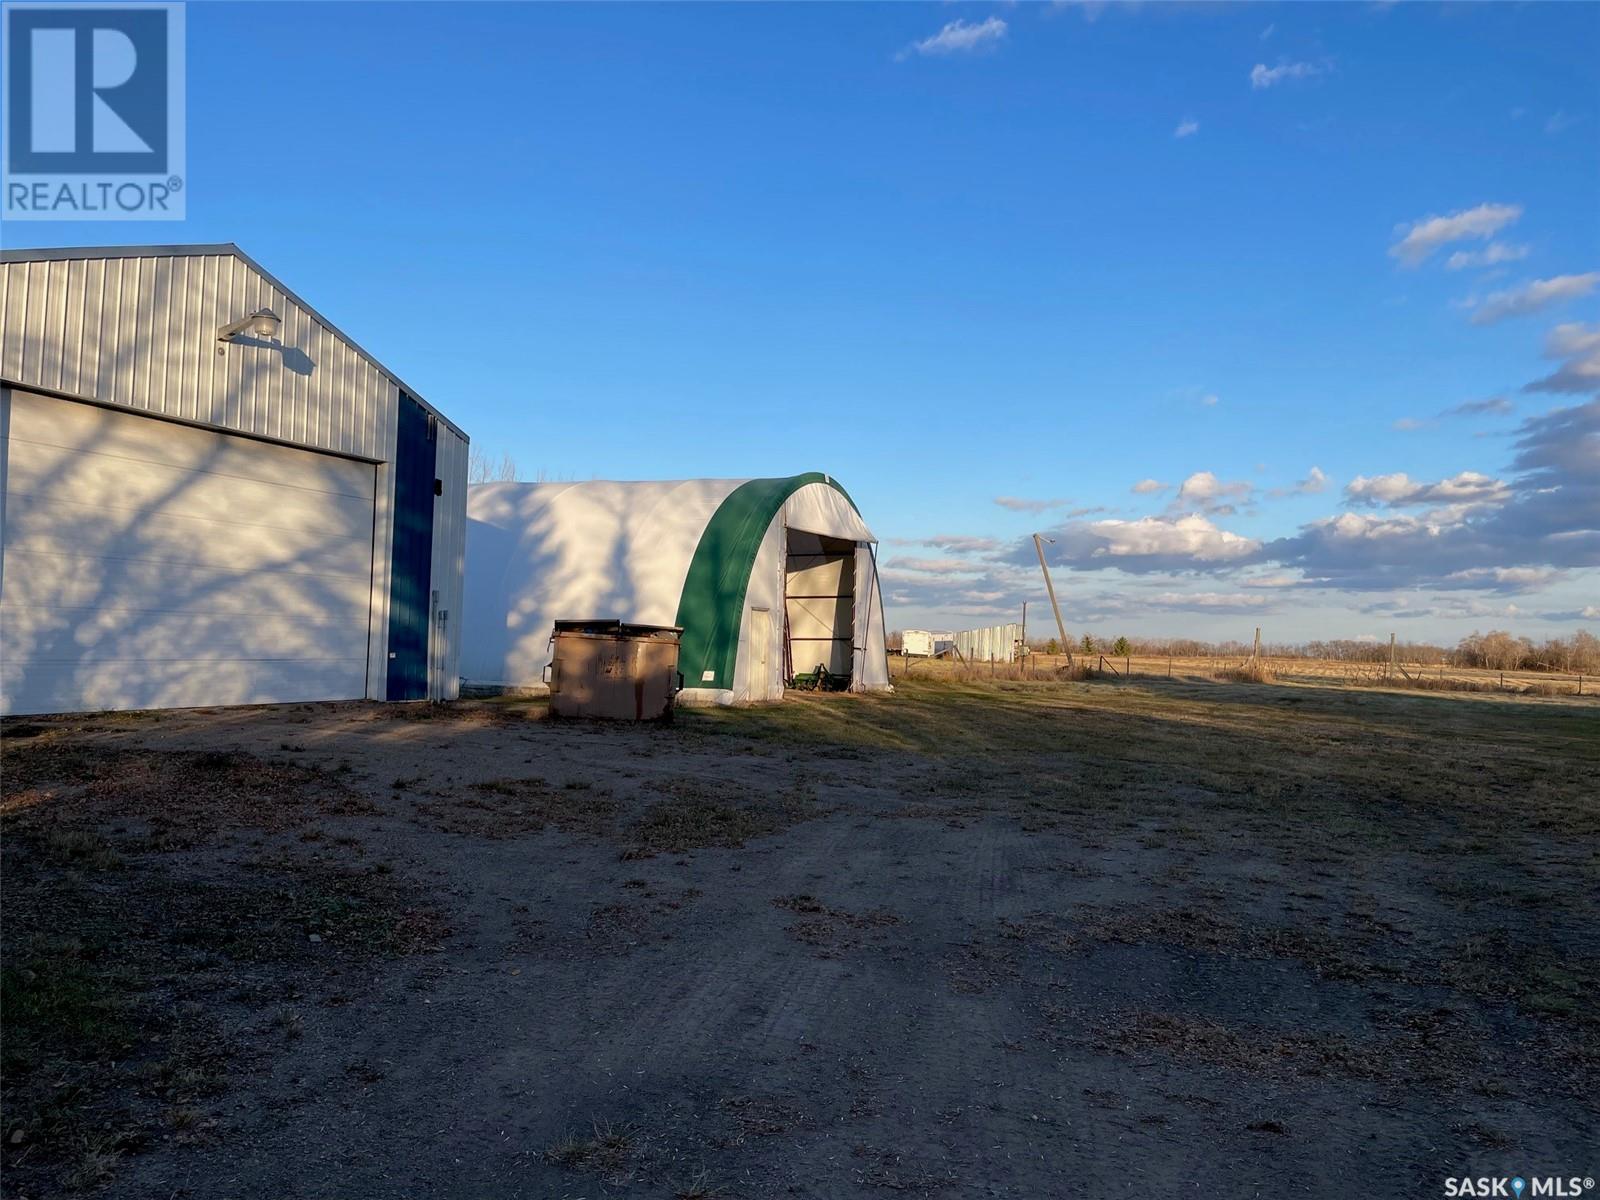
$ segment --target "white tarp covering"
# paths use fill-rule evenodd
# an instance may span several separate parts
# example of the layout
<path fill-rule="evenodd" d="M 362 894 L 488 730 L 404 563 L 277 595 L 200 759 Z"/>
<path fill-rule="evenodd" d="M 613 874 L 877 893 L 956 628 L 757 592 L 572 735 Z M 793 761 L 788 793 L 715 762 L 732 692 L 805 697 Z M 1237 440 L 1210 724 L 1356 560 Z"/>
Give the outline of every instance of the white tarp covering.
<path fill-rule="evenodd" d="M 553 623 L 559 619 L 615 619 L 640 624 L 676 625 L 687 576 L 708 526 L 744 479 L 661 482 L 493 483 L 470 488 L 460 671 L 468 683 L 535 688 L 543 684 Z M 852 690 L 875 690 L 889 687 L 881 602 L 873 551 L 876 540 L 844 493 L 825 482 L 806 482 L 787 495 L 761 536 L 738 614 L 738 653 L 731 678 L 685 678 L 684 702 L 740 703 L 782 697 L 786 532 L 792 528 L 856 543 Z M 765 611 L 758 625 L 772 631 L 766 656 L 750 654 L 751 610 Z M 767 678 L 753 678 L 753 664 L 765 657 Z"/>

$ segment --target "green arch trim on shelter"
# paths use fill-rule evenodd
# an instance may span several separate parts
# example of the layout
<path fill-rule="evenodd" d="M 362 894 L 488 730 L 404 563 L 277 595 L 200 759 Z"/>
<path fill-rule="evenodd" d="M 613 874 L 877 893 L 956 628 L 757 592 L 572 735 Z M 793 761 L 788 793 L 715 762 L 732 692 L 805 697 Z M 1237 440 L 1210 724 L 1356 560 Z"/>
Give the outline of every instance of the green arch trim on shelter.
<path fill-rule="evenodd" d="M 823 473 L 812 472 L 789 477 L 754 479 L 742 483 L 724 499 L 704 529 L 686 575 L 675 623 L 683 629 L 678 660 L 685 687 L 732 688 L 734 679 L 744 602 L 751 573 L 766 531 L 789 497 L 806 485 L 822 482 L 840 493 L 856 509 L 853 499 L 838 483 Z"/>

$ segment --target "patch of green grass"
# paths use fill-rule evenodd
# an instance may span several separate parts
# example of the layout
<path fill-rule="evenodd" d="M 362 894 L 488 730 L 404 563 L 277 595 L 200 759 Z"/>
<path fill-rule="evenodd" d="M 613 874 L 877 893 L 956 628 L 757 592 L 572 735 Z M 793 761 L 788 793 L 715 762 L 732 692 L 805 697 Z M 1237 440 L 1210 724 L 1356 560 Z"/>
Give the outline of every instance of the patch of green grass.
<path fill-rule="evenodd" d="M 4 964 L 0 974 L 0 1006 L 5 1024 L 0 1056 L 7 1194 L 38 1196 L 100 1186 L 124 1156 L 142 1151 L 161 1137 L 208 1138 L 216 1123 L 187 1113 L 223 1087 L 231 1051 L 202 998 L 236 984 L 241 964 L 276 965 L 299 975 L 349 961 L 370 961 L 434 948 L 445 933 L 437 913 L 417 903 L 414 891 L 384 869 L 359 870 L 284 853 L 269 860 L 233 861 L 220 882 L 208 871 L 190 875 L 171 854 L 131 853 L 118 869 L 95 873 L 87 865 L 109 868 L 113 848 L 137 838 L 122 825 L 93 826 L 63 801 L 37 806 L 21 829 L 7 821 L 0 878 L 5 916 Z M 278 1025 L 287 1040 L 298 1037 L 303 1027 L 293 1012 Z M 283 995 L 270 989 L 245 1001 L 267 1007 Z M 201 768 L 191 760 L 173 759 L 185 775 Z"/>
<path fill-rule="evenodd" d="M 52 862 L 59 865 L 76 866 L 98 871 L 119 869 L 125 865 L 122 857 L 111 843 L 98 831 L 87 829 L 51 829 L 41 838 L 41 849 Z"/>
<path fill-rule="evenodd" d="M 1481 833 L 1502 848 L 1510 796 L 1515 796 L 1516 829 L 1600 839 L 1600 806 L 1581 778 L 1600 761 L 1600 707 L 1550 706 L 1299 686 L 1249 688 L 1136 682 L 1114 690 L 1071 683 L 906 681 L 891 695 L 795 696 L 767 707 L 686 711 L 697 730 L 781 744 L 875 749 L 880 771 L 938 768 L 935 788 L 1007 799 L 1007 777 L 1024 782 L 1031 797 L 1068 807 L 1154 805 L 1171 814 L 1179 789 L 1204 792 L 1211 826 L 1220 814 L 1267 817 L 1337 841 L 1350 833 L 1392 844 L 1414 840 L 1419 828 L 1454 821 L 1458 833 Z"/>
<path fill-rule="evenodd" d="M 710 1181 L 709 1172 L 702 1168 L 693 1175 L 673 1192 L 674 1200 L 712 1200 L 725 1194 L 721 1186 Z"/>
<path fill-rule="evenodd" d="M 707 847 L 739 847 L 752 838 L 772 835 L 798 822 L 817 816 L 822 812 L 804 787 L 769 793 L 711 779 L 682 776 L 655 780 L 650 787 L 671 797 L 650 805 L 628 833 L 626 857 L 638 858 L 660 853 L 681 853 Z"/>
<path fill-rule="evenodd" d="M 608 789 L 595 787 L 556 789 L 540 777 L 480 780 L 467 788 L 435 792 L 415 807 L 418 817 L 443 832 L 493 839 L 507 839 L 538 833 L 551 825 L 568 833 L 600 837 L 612 832 L 616 805 Z"/>
<path fill-rule="evenodd" d="M 633 1161 L 641 1149 L 632 1127 L 601 1120 L 594 1121 L 588 1134 L 582 1135 L 569 1133 L 546 1150 L 544 1157 L 551 1163 L 571 1169 L 598 1173 L 608 1184 L 619 1185 L 630 1183 L 636 1174 Z"/>
<path fill-rule="evenodd" d="M 671 800 L 650 805 L 632 831 L 632 853 L 635 858 L 661 852 L 680 853 L 695 849 L 714 846 L 738 847 L 748 839 L 775 832 L 777 823 L 749 809 L 704 800 Z"/>
<path fill-rule="evenodd" d="M 123 1135 L 101 1131 L 81 1135 L 76 1141 L 71 1158 L 72 1166 L 65 1178 L 66 1189 L 76 1192 L 93 1190 L 106 1183 L 112 1178 L 116 1165 L 124 1153 Z"/>
<path fill-rule="evenodd" d="M 48 1058 L 62 1057 L 89 1060 L 126 1048 L 133 1035 L 113 985 L 115 977 L 104 962 L 87 961 L 80 943 L 67 942 L 54 945 L 34 945 L 17 964 L 0 970 L 0 1006 L 6 1025 L 3 1052 L 6 1072 L 30 1067 Z"/>
<path fill-rule="evenodd" d="M 107 1178 L 129 1139 L 115 1113 L 101 1107 L 108 1079 L 119 1074 L 119 1064 L 139 1043 L 138 1014 L 127 1004 L 119 974 L 77 941 L 30 939 L 19 950 L 8 940 L 7 951 L 16 961 L 0 970 L 0 1006 L 5 1023 L 0 1075 L 4 1082 L 6 1139 L 0 1146 L 11 1181 L 17 1180 L 16 1164 L 25 1154 L 51 1164 L 43 1176 L 26 1173 L 37 1182 L 55 1179 L 74 1191 L 96 1186 Z"/>

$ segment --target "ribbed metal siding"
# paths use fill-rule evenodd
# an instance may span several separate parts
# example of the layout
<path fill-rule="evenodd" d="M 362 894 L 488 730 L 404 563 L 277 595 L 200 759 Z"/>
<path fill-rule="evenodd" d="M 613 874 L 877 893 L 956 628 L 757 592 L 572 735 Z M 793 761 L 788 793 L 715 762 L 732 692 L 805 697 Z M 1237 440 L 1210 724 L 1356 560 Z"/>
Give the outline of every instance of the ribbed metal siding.
<path fill-rule="evenodd" d="M 438 609 L 448 615 L 442 623 L 437 623 L 429 694 L 438 699 L 455 699 L 459 694 L 460 661 L 468 465 L 468 442 L 441 423 L 438 428 L 436 472 L 443 488 L 435 507 L 432 578 L 439 592 Z"/>
<path fill-rule="evenodd" d="M 231 255 L 177 255 L 0 263 L 0 374 L 20 383 L 317 449 L 375 459 L 387 456 L 398 403 L 398 388 L 373 362 L 283 294 L 245 262 Z M 219 355 L 216 329 L 265 305 L 282 317 L 281 349 L 229 343 Z"/>
<path fill-rule="evenodd" d="M 1020 635 L 1020 627 L 1016 622 L 981 629 L 958 632 L 954 636 L 955 645 L 967 661 L 991 661 L 1009 663 L 1015 661 L 1016 645 Z"/>

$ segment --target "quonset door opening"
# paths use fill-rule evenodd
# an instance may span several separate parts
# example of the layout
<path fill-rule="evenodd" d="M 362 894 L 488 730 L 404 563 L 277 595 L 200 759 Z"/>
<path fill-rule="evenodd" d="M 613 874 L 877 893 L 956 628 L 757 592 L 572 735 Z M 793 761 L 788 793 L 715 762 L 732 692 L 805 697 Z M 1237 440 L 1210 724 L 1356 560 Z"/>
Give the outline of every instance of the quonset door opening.
<path fill-rule="evenodd" d="M 784 673 L 793 686 L 843 690 L 850 685 L 853 657 L 856 542 L 791 528 L 786 530 Z"/>

